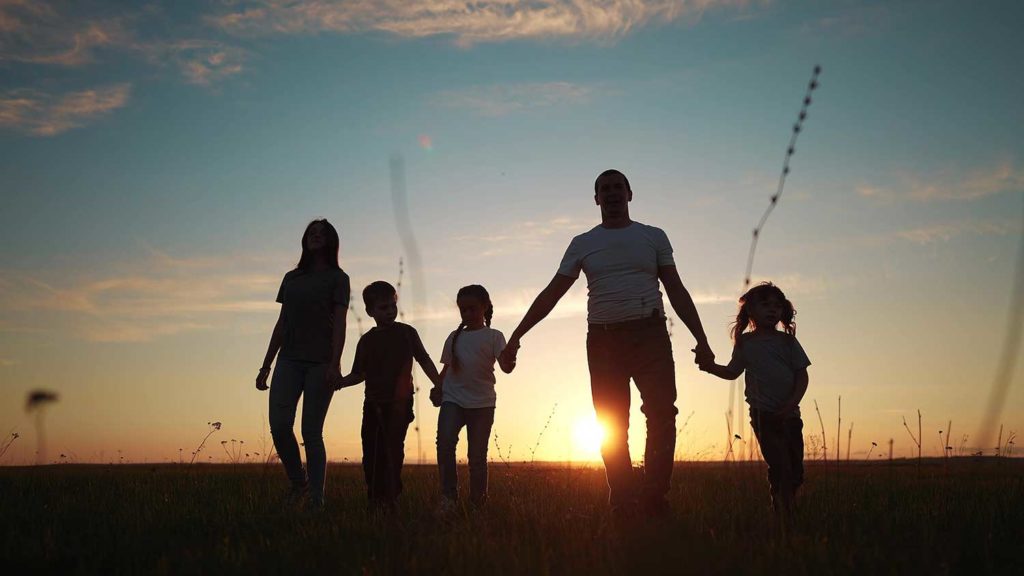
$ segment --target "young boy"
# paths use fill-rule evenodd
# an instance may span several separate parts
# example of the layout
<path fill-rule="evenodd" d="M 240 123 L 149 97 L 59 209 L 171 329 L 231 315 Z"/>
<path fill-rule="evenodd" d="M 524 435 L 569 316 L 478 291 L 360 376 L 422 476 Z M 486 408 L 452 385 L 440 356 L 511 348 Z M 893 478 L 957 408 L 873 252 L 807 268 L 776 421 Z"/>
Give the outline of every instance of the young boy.
<path fill-rule="evenodd" d="M 414 357 L 435 387 L 440 385 L 440 377 L 416 330 L 411 326 L 395 321 L 397 314 L 397 294 L 394 287 L 383 281 L 377 281 L 366 286 L 362 293 L 367 314 L 374 319 L 376 326 L 363 335 L 358 342 L 351 373 L 340 380 L 338 389 L 366 382 L 361 433 L 363 453 L 363 465 L 370 507 L 392 510 L 402 489 L 400 474 L 404 458 L 404 442 L 408 427 L 414 418 L 413 399 L 412 362 Z"/>

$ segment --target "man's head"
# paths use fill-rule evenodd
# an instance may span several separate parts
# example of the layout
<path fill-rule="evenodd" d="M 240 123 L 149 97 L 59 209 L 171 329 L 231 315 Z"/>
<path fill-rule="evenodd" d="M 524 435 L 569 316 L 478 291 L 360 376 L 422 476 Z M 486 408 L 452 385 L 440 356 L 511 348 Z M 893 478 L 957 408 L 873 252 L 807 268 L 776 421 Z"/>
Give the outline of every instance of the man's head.
<path fill-rule="evenodd" d="M 601 173 L 595 181 L 595 203 L 601 207 L 602 219 L 606 220 L 629 219 L 628 204 L 632 198 L 632 191 L 628 180 L 624 174 L 614 169 L 610 169 Z"/>
<path fill-rule="evenodd" d="M 397 316 L 397 292 L 392 285 L 384 281 L 375 281 L 365 287 L 362 293 L 363 300 L 367 314 L 375 320 L 378 327 L 392 324 Z"/>

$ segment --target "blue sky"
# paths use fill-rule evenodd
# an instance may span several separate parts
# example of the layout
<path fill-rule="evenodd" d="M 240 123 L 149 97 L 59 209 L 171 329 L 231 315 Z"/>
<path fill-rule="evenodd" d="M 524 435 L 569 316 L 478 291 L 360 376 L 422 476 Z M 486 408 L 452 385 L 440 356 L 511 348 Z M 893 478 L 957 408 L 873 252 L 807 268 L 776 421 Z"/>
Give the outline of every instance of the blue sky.
<path fill-rule="evenodd" d="M 427 305 L 412 317 L 435 356 L 458 318 L 452 304 L 459 285 L 482 282 L 496 299 L 497 327 L 509 334 L 527 304 L 553 273 L 569 238 L 598 223 L 591 182 L 605 167 L 621 168 L 634 184 L 633 218 L 665 228 L 718 356 L 730 353 L 726 329 L 741 284 L 750 232 L 774 190 L 790 130 L 814 64 L 824 68 L 781 203 L 763 234 L 754 275 L 778 281 L 798 307 L 799 335 L 814 364 L 809 398 L 832 407 L 839 394 L 862 434 L 908 442 L 900 418 L 916 409 L 975 436 L 1003 334 L 1022 216 L 1024 133 L 1021 8 L 1014 2 L 810 2 L 676 1 L 412 2 L 34 3 L 0 0 L 0 159 L 4 208 L 0 215 L 0 425 L 30 432 L 20 401 L 31 387 L 53 388 L 64 398 L 52 411 L 53 443 L 87 460 L 120 444 L 137 459 L 166 457 L 214 418 L 250 440 L 258 434 L 265 399 L 250 386 L 274 321 L 276 284 L 298 257 L 298 240 L 306 221 L 323 215 L 339 226 L 343 264 L 357 288 L 377 278 L 395 279 L 402 250 L 394 225 L 387 160 L 398 153 L 405 161 L 411 214 L 425 264 L 423 294 Z M 571 428 L 590 410 L 583 350 L 585 288 L 581 280 L 550 319 L 527 337 L 519 371 L 501 382 L 497 430 L 517 446 L 529 446 L 553 409 L 548 458 L 572 457 Z M 676 331 L 681 415 L 694 414 L 685 439 L 687 456 L 721 453 L 728 386 L 690 367 L 690 338 Z M 357 454 L 358 393 L 348 390 L 336 398 L 326 432 L 332 459 Z M 1009 427 L 1024 425 L 1019 367 L 1003 418 Z M 420 415 L 429 458 L 435 415 L 424 400 Z"/>

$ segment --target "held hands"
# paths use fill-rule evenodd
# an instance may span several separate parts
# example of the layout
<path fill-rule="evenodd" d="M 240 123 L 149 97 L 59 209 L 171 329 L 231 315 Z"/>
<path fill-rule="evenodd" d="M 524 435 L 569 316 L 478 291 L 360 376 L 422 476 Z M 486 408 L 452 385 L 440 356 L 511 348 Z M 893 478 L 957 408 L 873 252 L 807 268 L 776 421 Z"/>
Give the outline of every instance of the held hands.
<path fill-rule="evenodd" d="M 429 394 L 429 398 L 431 402 L 434 407 L 440 407 L 442 402 L 443 394 L 442 388 L 436 385 L 431 388 Z"/>
<path fill-rule="evenodd" d="M 332 390 L 339 390 L 342 386 L 342 377 L 340 371 L 340 366 L 334 365 L 327 370 L 325 374 L 325 385 Z"/>
<path fill-rule="evenodd" d="M 260 391 L 264 391 L 268 390 L 267 380 L 270 374 L 270 367 L 265 367 L 261 368 L 255 381 L 256 389 Z"/>
<path fill-rule="evenodd" d="M 715 355 L 706 341 L 697 344 L 697 345 L 694 349 L 690 350 L 695 353 L 695 359 L 694 361 L 702 371 L 708 372 L 714 365 Z"/>
<path fill-rule="evenodd" d="M 499 366 L 504 373 L 511 373 L 514 369 L 516 365 L 516 361 L 517 353 L 520 347 L 518 339 L 514 339 L 507 342 L 498 359 Z"/>

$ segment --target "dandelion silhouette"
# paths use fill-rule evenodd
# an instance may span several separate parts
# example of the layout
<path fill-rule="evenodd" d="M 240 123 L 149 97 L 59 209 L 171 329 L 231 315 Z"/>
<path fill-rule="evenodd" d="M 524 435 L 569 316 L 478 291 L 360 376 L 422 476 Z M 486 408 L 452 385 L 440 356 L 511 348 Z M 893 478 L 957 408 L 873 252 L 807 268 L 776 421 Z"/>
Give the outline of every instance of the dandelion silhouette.
<path fill-rule="evenodd" d="M 35 424 L 37 432 L 37 464 L 42 464 L 46 462 L 45 422 L 44 422 L 46 406 L 58 402 L 58 396 L 56 393 L 44 390 L 36 390 L 29 392 L 26 402 L 26 412 L 35 413 Z"/>
<path fill-rule="evenodd" d="M 192 452 L 192 457 L 190 461 L 190 465 L 194 463 L 196 457 L 202 450 L 208 438 L 215 432 L 220 430 L 222 426 L 221 422 L 217 421 L 218 422 L 208 422 L 209 430 L 208 432 L 194 452 Z"/>
<path fill-rule="evenodd" d="M 11 446 L 20 436 L 20 434 L 12 431 L 9 437 L 2 443 L 0 443 L 0 459 L 2 459 Z"/>
<path fill-rule="evenodd" d="M 802 107 L 798 115 L 798 120 L 793 126 L 789 143 L 787 147 L 782 169 L 776 191 L 770 198 L 769 205 L 763 214 L 759 222 L 753 231 L 744 280 L 744 291 L 750 286 L 753 263 L 760 234 L 767 219 L 778 203 L 783 191 L 786 179 L 790 172 L 790 161 L 795 152 L 795 144 L 799 135 L 803 130 L 803 124 L 807 117 L 807 110 L 812 102 L 811 94 L 818 88 L 818 77 L 821 72 L 821 66 L 815 66 L 804 98 Z"/>

